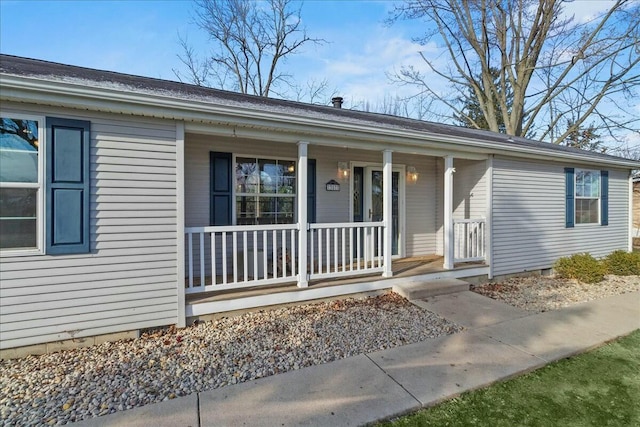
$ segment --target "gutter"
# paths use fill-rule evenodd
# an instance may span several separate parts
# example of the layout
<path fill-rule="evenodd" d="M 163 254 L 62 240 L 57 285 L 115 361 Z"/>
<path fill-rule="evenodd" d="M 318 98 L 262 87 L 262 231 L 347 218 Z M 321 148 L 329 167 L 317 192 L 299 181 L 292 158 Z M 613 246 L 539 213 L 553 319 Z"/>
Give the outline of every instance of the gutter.
<path fill-rule="evenodd" d="M 118 88 L 90 87 L 76 83 L 6 75 L 0 75 L 0 99 L 88 110 L 113 112 L 123 114 L 148 116 L 197 123 L 215 123 L 246 128 L 257 127 L 280 132 L 290 132 L 332 139 L 349 139 L 363 143 L 379 142 L 387 148 L 400 148 L 411 153 L 412 148 L 418 151 L 428 148 L 447 151 L 469 151 L 485 155 L 494 154 L 513 155 L 517 157 L 567 160 L 575 162 L 640 169 L 640 162 L 624 159 L 598 159 L 588 154 L 563 152 L 536 147 L 524 147 L 505 142 L 485 142 L 480 140 L 430 132 L 388 127 L 384 127 L 374 122 L 363 124 L 332 120 L 328 118 L 313 118 L 285 112 L 279 113 L 260 110 L 244 105 L 220 105 L 198 100 L 189 100 L 172 97 L 169 91 L 166 96 L 153 94 L 125 91 L 126 87 L 120 84 Z M 392 139 L 394 147 L 389 147 Z M 425 142 L 431 145 L 425 148 Z"/>

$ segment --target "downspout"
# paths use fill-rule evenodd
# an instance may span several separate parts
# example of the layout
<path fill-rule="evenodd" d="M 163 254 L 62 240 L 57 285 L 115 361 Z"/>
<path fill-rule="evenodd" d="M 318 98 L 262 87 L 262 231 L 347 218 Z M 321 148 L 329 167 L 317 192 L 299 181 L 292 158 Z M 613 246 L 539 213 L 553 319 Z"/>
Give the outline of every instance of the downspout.
<path fill-rule="evenodd" d="M 485 238 L 486 238 L 485 247 L 485 262 L 489 268 L 488 278 L 489 280 L 493 279 L 493 273 L 494 269 L 493 262 L 493 218 L 492 214 L 493 210 L 493 166 L 494 156 L 492 153 L 486 161 L 487 191 L 486 229 Z"/>
<path fill-rule="evenodd" d="M 633 234 L 634 230 L 633 211 L 633 172 L 631 169 L 629 172 L 628 184 L 629 186 L 629 194 L 628 201 L 629 205 L 628 214 L 628 236 L 629 234 L 628 243 L 628 252 L 633 252 Z"/>

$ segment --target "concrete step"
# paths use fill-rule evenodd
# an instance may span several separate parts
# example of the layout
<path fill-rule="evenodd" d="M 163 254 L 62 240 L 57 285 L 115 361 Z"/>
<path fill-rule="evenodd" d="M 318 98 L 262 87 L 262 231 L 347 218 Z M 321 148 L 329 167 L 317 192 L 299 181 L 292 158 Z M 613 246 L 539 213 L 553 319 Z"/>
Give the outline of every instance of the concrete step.
<path fill-rule="evenodd" d="M 417 281 L 409 281 L 393 286 L 392 291 L 397 293 L 405 298 L 409 300 L 417 300 L 435 296 L 449 294 L 458 292 L 467 291 L 471 288 L 469 283 L 459 279 L 445 278 L 447 279 L 440 279 L 415 282 Z"/>

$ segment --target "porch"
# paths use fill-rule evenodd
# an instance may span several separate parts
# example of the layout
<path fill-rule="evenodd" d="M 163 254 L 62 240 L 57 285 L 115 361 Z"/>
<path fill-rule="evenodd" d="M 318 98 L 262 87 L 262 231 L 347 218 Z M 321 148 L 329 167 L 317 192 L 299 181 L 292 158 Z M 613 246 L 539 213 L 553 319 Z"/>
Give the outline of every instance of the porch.
<path fill-rule="evenodd" d="M 459 263 L 453 270 L 443 269 L 443 256 L 435 255 L 396 259 L 392 261 L 392 277 L 385 278 L 375 273 L 364 274 L 356 277 L 319 279 L 310 281 L 307 288 L 299 288 L 295 281 L 276 285 L 250 286 L 221 291 L 217 290 L 188 293 L 186 297 L 186 316 L 191 318 L 214 313 L 253 308 L 323 298 L 389 289 L 395 285 L 409 281 L 427 281 L 448 278 L 471 278 L 489 275 L 488 266 L 481 261 Z"/>
<path fill-rule="evenodd" d="M 439 157 L 435 152 L 377 150 L 375 146 L 331 146 L 302 142 L 290 143 L 241 138 L 217 137 L 214 142 L 204 135 L 188 134 L 185 141 L 184 209 L 185 215 L 183 262 L 186 308 L 187 316 L 389 288 L 388 279 L 413 277 L 456 278 L 490 274 L 489 207 L 491 158 L 473 153 L 451 153 Z"/>

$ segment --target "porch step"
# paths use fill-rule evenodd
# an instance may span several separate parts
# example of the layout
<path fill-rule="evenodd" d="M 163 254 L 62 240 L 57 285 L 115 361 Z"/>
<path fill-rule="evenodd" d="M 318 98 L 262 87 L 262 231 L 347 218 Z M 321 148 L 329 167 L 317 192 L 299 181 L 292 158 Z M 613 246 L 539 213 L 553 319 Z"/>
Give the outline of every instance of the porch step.
<path fill-rule="evenodd" d="M 459 279 L 451 278 L 415 282 L 407 281 L 392 287 L 392 291 L 400 295 L 409 300 L 418 300 L 434 296 L 466 291 L 468 291 L 470 284 L 467 282 Z"/>

